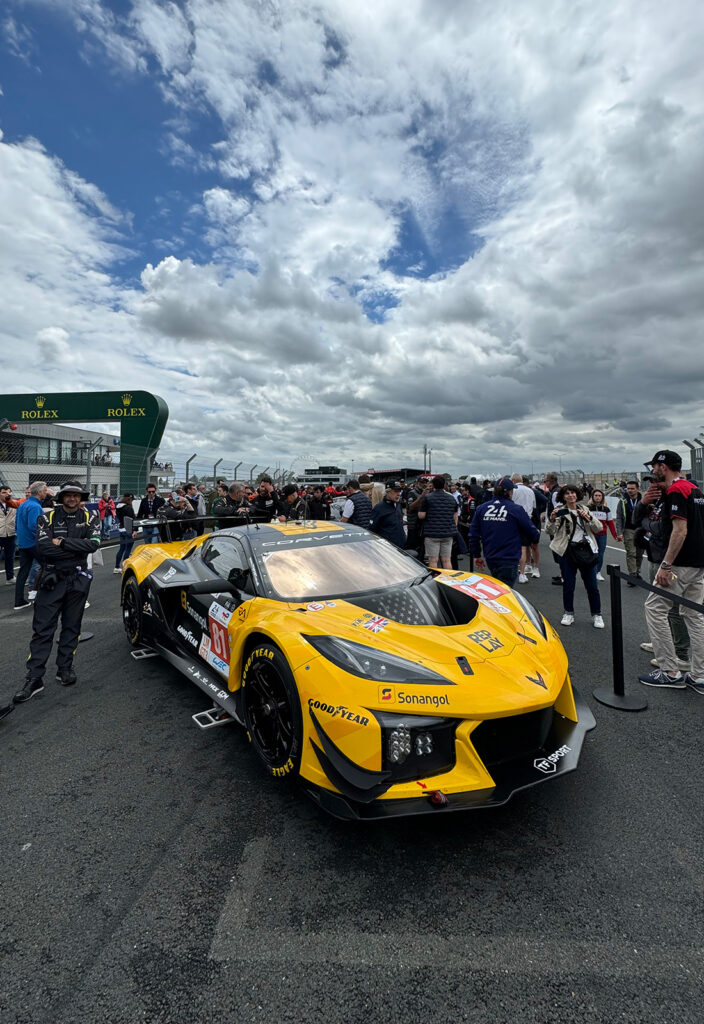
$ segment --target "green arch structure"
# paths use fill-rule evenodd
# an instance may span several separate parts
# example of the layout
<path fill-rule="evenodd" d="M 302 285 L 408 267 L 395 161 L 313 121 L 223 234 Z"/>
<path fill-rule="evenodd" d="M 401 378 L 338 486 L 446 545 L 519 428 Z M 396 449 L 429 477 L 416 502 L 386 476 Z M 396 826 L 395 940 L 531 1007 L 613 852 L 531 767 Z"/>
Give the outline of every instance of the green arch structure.
<path fill-rule="evenodd" d="M 0 396 L 0 419 L 5 418 L 19 426 L 29 423 L 93 423 L 116 422 L 120 424 L 120 493 L 130 492 L 144 494 L 151 466 L 161 441 L 168 418 L 169 411 L 166 402 L 160 397 L 144 391 L 125 391 L 100 392 L 13 394 Z"/>

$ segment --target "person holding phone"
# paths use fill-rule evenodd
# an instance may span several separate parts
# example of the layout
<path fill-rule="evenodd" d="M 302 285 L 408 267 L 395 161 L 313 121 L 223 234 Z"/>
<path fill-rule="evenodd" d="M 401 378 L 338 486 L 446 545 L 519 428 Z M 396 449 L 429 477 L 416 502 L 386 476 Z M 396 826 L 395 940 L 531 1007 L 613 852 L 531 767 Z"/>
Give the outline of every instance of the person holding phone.
<path fill-rule="evenodd" d="M 554 507 L 549 515 L 546 529 L 551 538 L 550 548 L 557 555 L 563 582 L 563 615 L 560 625 L 571 626 L 574 622 L 574 596 L 577 574 L 581 576 L 586 589 L 594 628 L 604 629 L 604 621 L 601 614 L 601 603 L 597 581 L 598 547 L 595 537 L 603 531 L 603 525 L 583 501 L 583 492 L 577 485 L 565 484 L 557 493 Z"/>

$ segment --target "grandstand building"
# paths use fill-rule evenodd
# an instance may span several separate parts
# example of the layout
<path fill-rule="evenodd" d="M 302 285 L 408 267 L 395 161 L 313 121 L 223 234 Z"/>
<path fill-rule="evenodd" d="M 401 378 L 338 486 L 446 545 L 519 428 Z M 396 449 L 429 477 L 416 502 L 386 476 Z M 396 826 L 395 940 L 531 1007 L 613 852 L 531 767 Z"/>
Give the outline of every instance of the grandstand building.
<path fill-rule="evenodd" d="M 34 423 L 21 422 L 14 431 L 7 427 L 0 431 L 0 482 L 11 487 L 15 497 L 23 495 L 27 485 L 37 480 L 44 480 L 53 489 L 70 478 L 79 480 L 95 496 L 107 491 L 114 497 L 118 496 L 120 465 L 120 440 L 109 433 L 38 421 Z"/>

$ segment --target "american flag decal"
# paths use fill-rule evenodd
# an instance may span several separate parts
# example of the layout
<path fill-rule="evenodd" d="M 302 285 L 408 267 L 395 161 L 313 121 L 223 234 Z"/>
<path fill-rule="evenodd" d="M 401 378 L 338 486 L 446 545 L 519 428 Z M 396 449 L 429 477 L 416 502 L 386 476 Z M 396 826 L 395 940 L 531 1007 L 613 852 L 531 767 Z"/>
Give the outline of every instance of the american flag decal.
<path fill-rule="evenodd" d="M 380 616 L 376 616 L 363 623 L 363 627 L 373 633 L 381 633 L 389 623 L 389 620 Z"/>

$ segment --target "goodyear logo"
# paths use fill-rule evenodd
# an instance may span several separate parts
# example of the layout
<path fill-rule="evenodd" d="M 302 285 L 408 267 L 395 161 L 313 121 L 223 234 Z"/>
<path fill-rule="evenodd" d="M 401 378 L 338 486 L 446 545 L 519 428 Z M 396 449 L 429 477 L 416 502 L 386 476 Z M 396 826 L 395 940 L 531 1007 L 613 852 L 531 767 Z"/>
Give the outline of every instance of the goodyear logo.
<path fill-rule="evenodd" d="M 258 648 L 251 653 L 244 667 L 243 674 L 244 676 L 251 666 L 255 658 L 260 657 L 265 657 L 272 660 L 274 655 L 273 651 L 265 648 Z"/>

